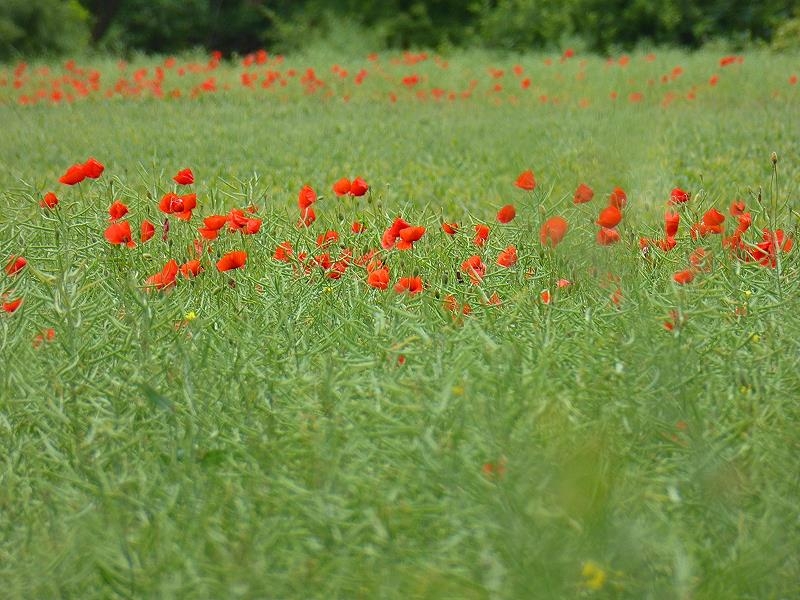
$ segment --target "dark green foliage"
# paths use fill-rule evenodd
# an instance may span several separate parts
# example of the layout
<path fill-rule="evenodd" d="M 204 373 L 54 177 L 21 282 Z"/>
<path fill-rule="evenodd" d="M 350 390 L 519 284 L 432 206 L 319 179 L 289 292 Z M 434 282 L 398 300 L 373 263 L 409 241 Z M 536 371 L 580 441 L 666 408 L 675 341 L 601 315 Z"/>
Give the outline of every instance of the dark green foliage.
<path fill-rule="evenodd" d="M 298 50 L 335 35 L 347 23 L 357 31 L 369 32 L 369 41 L 388 48 L 436 48 L 471 45 L 515 51 L 560 47 L 577 41 L 592 51 L 607 52 L 615 48 L 630 48 L 642 43 L 696 48 L 709 41 L 721 38 L 735 46 L 761 41 L 770 42 L 781 27 L 800 9 L 800 0 L 767 0 L 760 2 L 741 0 L 568 0 L 561 1 L 521 0 L 362 0 L 187 0 L 179 3 L 172 0 L 68 0 L 6 0 L 0 8 L 0 59 L 16 53 L 26 55 L 48 52 L 74 53 L 83 46 L 89 26 L 94 45 L 118 51 L 172 52 L 195 47 L 220 50 L 226 53 L 245 53 L 261 47 L 282 51 Z M 777 46 L 787 47 L 785 34 Z"/>
<path fill-rule="evenodd" d="M 7 59 L 17 56 L 28 56 L 46 54 L 73 53 L 85 47 L 88 39 L 90 14 L 76 1 L 44 0 L 4 0 L 0 4 L 0 60 Z"/>

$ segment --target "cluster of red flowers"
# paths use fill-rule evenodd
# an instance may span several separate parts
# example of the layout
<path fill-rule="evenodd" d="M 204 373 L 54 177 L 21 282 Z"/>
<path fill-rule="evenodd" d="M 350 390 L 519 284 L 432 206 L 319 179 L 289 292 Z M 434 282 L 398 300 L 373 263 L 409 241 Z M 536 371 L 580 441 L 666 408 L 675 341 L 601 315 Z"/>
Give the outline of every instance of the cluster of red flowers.
<path fill-rule="evenodd" d="M 577 58 L 573 50 L 567 49 L 558 60 L 548 57 L 534 64 L 516 64 L 509 70 L 492 66 L 484 69 L 483 80 L 474 77 L 472 68 L 468 71 L 470 80 L 455 83 L 449 61 L 424 53 L 382 57 L 372 53 L 363 64 L 351 70 L 336 64 L 319 72 L 329 71 L 333 77 L 322 77 L 313 66 L 291 67 L 285 57 L 260 50 L 244 57 L 239 64 L 223 62 L 220 53 L 213 53 L 207 61 L 181 63 L 172 56 L 155 66 L 135 68 L 123 60 L 118 63 L 116 74 L 81 66 L 69 59 L 60 70 L 41 65 L 35 69 L 21 61 L 11 70 L 0 69 L 0 104 L 5 100 L 2 92 L 7 88 L 11 99 L 24 106 L 40 104 L 60 105 L 90 98 L 152 98 L 171 101 L 241 91 L 251 94 L 294 91 L 305 96 L 317 96 L 325 99 L 338 98 L 346 102 L 359 95 L 382 96 L 390 101 L 453 102 L 481 98 L 494 104 L 530 102 L 554 106 L 572 104 L 584 109 L 599 101 L 597 93 L 586 90 L 576 95 L 573 90 L 565 91 L 564 80 L 574 78 L 579 90 L 586 80 L 591 69 L 627 69 L 633 60 L 628 55 L 608 59 L 605 64 Z M 666 108 L 678 101 L 692 102 L 705 93 L 712 93 L 724 78 L 734 79 L 742 77 L 744 56 L 727 56 L 704 66 L 704 70 L 689 80 L 686 70 L 680 64 L 649 75 L 643 80 L 625 76 L 623 89 L 610 89 L 606 101 L 617 102 L 621 97 L 634 104 L 655 100 Z M 790 86 L 798 85 L 798 73 L 789 73 L 784 81 Z M 647 63 L 656 63 L 656 54 L 649 54 L 638 58 Z M 369 78 L 377 83 L 374 88 L 364 82 Z M 778 97 L 782 91 L 773 88 L 771 95 Z M 357 189 L 343 192 L 357 195 Z"/>
<path fill-rule="evenodd" d="M 391 264 L 394 252 L 413 252 L 429 230 L 423 225 L 415 225 L 397 215 L 371 247 L 367 237 L 366 251 L 355 251 L 355 239 L 366 232 L 366 227 L 358 221 L 353 223 L 347 235 L 331 229 L 316 235 L 314 251 L 296 250 L 289 240 L 277 244 L 272 257 L 276 262 L 288 265 L 296 276 L 305 277 L 318 273 L 330 280 L 340 279 L 351 269 L 361 270 L 365 286 L 382 291 L 392 288 L 396 293 L 414 295 L 422 293 L 428 286 L 419 274 L 405 272 L 393 280 Z M 737 226 L 726 236 L 726 216 L 713 207 L 706 210 L 684 238 L 678 237 L 682 214 L 690 210 L 692 194 L 674 187 L 666 203 L 663 237 L 641 237 L 639 243 L 643 256 L 648 257 L 653 249 L 668 252 L 689 243 L 688 267 L 673 274 L 675 284 L 687 285 L 712 268 L 712 251 L 697 243 L 709 236 L 721 235 L 720 247 L 733 259 L 775 269 L 780 263 L 781 255 L 792 250 L 793 240 L 782 230 L 763 229 L 759 241 L 747 241 L 753 217 L 742 200 L 733 201 L 728 211 Z M 223 230 L 240 239 L 261 233 L 263 222 L 254 206 L 232 209 L 226 214 L 212 214 L 202 218 L 201 226 L 191 225 L 200 206 L 196 192 L 166 192 L 156 205 L 163 215 L 162 240 L 167 243 L 172 225 L 194 232 L 189 259 L 181 263 L 175 258 L 168 258 L 165 264 L 142 281 L 142 289 L 149 291 L 166 291 L 176 286 L 179 279 L 189 280 L 199 277 L 212 263 L 220 273 L 243 268 L 248 262 L 248 253 L 241 249 L 226 252 L 210 262 L 207 256 Z M 491 254 L 488 243 L 492 227 L 484 223 L 476 223 L 471 241 L 474 250 L 459 257 L 458 279 L 468 281 L 480 291 L 486 305 L 498 305 L 503 302 L 496 291 L 490 295 L 481 290 L 491 269 L 513 269 L 519 262 L 518 247 L 512 244 Z M 146 218 L 140 221 L 138 239 L 134 239 L 129 206 L 115 199 L 108 208 L 108 225 L 102 235 L 110 245 L 133 249 L 155 237 L 156 226 Z M 618 186 L 608 194 L 608 204 L 599 211 L 595 223 L 599 228 L 594 241 L 601 247 L 621 242 L 619 230 L 629 203 L 627 193 Z M 561 214 L 545 218 L 539 229 L 540 252 L 555 252 L 570 230 L 568 219 Z M 71 166 L 59 180 L 67 186 L 77 185 L 81 180 L 99 178 L 105 169 L 101 162 L 92 158 Z M 310 185 L 304 185 L 298 195 L 299 218 L 297 225 L 301 232 L 307 231 L 315 221 L 314 205 L 320 198 Z M 342 178 L 331 185 L 335 195 L 359 197 L 367 193 L 370 187 L 361 177 L 353 180 Z M 24 256 L 17 254 L 7 257 L 4 268 L 5 276 L 12 280 L 31 267 Z M 471 314 L 473 307 L 448 293 L 443 296 L 443 307 L 457 318 Z M 526 198 L 534 203 L 537 199 L 535 178 L 532 170 L 525 170 L 515 181 L 516 187 L 530 194 Z M 574 193 L 571 211 L 582 211 L 581 206 L 594 200 L 594 191 L 585 183 L 580 183 Z M 22 297 L 7 291 L 2 293 L 2 310 L 13 314 L 23 303 Z M 497 211 L 498 226 L 508 225 L 518 216 L 515 204 L 506 204 Z M 195 180 L 192 169 L 182 169 L 173 178 L 176 186 L 192 186 Z M 611 302 L 616 305 L 623 300 L 618 278 L 608 275 L 606 283 L 612 286 Z M 40 203 L 44 210 L 61 210 L 54 192 L 48 192 Z M 441 223 L 441 235 L 456 236 L 464 230 L 457 222 Z M 558 292 L 573 285 L 569 279 L 562 277 L 554 281 L 553 291 Z M 555 300 L 548 287 L 540 292 L 540 301 L 546 306 Z M 54 338 L 55 332 L 44 331 L 34 341 L 39 345 Z M 664 327 L 671 328 L 685 319 L 683 315 L 674 316 Z"/>

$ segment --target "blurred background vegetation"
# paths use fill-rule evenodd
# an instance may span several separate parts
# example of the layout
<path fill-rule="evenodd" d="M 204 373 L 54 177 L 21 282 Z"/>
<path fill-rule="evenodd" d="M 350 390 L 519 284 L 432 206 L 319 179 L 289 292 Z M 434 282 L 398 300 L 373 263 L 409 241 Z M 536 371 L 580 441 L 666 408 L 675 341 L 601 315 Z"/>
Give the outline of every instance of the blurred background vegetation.
<path fill-rule="evenodd" d="M 751 45 L 770 45 L 777 49 L 800 48 L 800 0 L 512 0 L 3 0 L 0 4 L 0 60 L 41 55 L 80 54 L 91 49 L 123 55 L 134 52 L 171 53 L 197 48 L 243 54 L 262 47 L 278 52 L 291 52 L 316 44 L 332 43 L 340 50 L 403 48 L 433 48 L 442 50 L 465 45 L 513 51 L 570 47 L 603 53 L 645 45 L 670 45 L 694 48 L 718 42 L 736 50 Z"/>

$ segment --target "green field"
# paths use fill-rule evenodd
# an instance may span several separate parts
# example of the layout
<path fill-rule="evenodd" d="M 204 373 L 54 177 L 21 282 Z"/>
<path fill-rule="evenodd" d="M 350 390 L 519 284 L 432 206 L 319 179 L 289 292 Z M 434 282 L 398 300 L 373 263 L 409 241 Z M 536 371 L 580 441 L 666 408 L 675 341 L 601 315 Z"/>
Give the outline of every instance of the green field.
<path fill-rule="evenodd" d="M 758 254 L 777 228 L 795 240 L 800 212 L 800 56 L 752 52 L 722 67 L 720 54 L 661 51 L 611 62 L 599 57 L 499 56 L 467 51 L 447 58 L 383 55 L 349 61 L 311 54 L 251 64 L 194 57 L 58 64 L 0 65 L 0 265 L 24 255 L 27 267 L 0 271 L 2 302 L 23 299 L 16 311 L 0 313 L 0 598 L 632 598 L 676 599 L 795 598 L 800 587 L 800 249 Z M 194 249 L 203 218 L 250 207 L 263 224 L 252 236 L 222 228 L 218 239 Z M 628 193 L 617 244 L 598 245 L 596 220 L 616 186 Z M 397 216 L 427 230 L 408 252 L 381 248 L 381 237 Z M 173 259 L 182 264 L 196 257 L 204 272 L 159 291 L 145 282 Z M 108 243 L 109 207 L 117 199 L 128 206 L 135 249 Z M 58 183 L 67 168 L 92 156 L 106 166 L 102 176 L 72 185 Z M 160 211 L 160 199 L 171 192 L 198 194 L 189 222 Z M 298 228 L 298 193 L 305 184 L 317 190 L 316 223 Z M 681 214 L 675 247 L 667 252 L 639 238 L 662 239 L 666 209 Z M 690 235 L 690 228 L 714 207 L 726 216 L 724 234 Z M 570 226 L 558 247 L 542 246 L 539 228 L 557 214 Z M 753 218 L 737 249 L 729 246 L 738 222 L 728 208 L 741 199 Z M 335 196 L 333 182 L 359 176 L 370 184 L 365 197 Z M 369 251 L 391 274 L 387 291 L 368 286 Z M 222 254 L 246 251 L 245 267 L 221 273 L 215 265 Z M 461 263 L 477 254 L 487 265 L 477 285 Z M 422 293 L 395 292 L 399 278 L 420 276 Z M 572 202 L 579 183 L 591 185 L 595 197 L 584 205 Z M 501 225 L 494 215 L 506 203 L 516 206 L 516 219 Z M 319 255 L 349 262 L 337 280 Z M 504 269 L 495 260 L 511 244 L 519 262 Z M 286 263 L 274 258 L 277 245 L 289 241 L 296 252 Z M 666 208 L 674 187 L 691 192 L 690 201 Z M 138 227 L 145 218 L 155 224 L 155 237 L 142 244 Z M 519 173 L 535 172 L 535 191 L 515 187 Z M 195 183 L 179 187 L 171 176 L 191 167 Z M 484 246 L 473 243 L 477 223 L 491 227 Z M 336 230 L 340 240 L 318 249 L 317 236 Z M 50 190 L 60 199 L 52 210 L 39 205 Z M 672 276 L 688 269 L 694 280 L 680 286 Z M 441 231 L 442 221 L 461 225 L 454 237 Z M 300 82 L 311 66 L 319 83 Z"/>

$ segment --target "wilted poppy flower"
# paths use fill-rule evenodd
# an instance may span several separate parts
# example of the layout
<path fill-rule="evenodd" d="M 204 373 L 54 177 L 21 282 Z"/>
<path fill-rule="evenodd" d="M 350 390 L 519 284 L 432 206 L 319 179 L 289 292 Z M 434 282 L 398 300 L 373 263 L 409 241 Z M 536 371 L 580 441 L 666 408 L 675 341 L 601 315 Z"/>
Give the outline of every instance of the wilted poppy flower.
<path fill-rule="evenodd" d="M 516 211 L 513 205 L 509 204 L 504 206 L 498 211 L 497 216 L 497 220 L 501 223 L 505 224 L 508 223 L 514 219 L 516 215 Z"/>
<path fill-rule="evenodd" d="M 3 302 L 2 307 L 5 312 L 10 314 L 15 312 L 19 307 L 23 301 L 21 297 L 13 300 Z"/>
<path fill-rule="evenodd" d="M 389 285 L 389 270 L 384 267 L 370 271 L 367 278 L 367 282 L 371 287 L 382 290 L 386 290 Z"/>
<path fill-rule="evenodd" d="M 192 170 L 188 168 L 181 170 L 172 178 L 176 183 L 180 185 L 191 185 L 194 181 L 194 176 Z"/>
<path fill-rule="evenodd" d="M 109 208 L 108 211 L 110 216 L 110 220 L 115 221 L 120 219 L 125 216 L 128 212 L 128 208 L 125 204 L 118 200 L 115 200 Z"/>
<path fill-rule="evenodd" d="M 556 284 L 558 288 L 563 288 L 568 287 L 573 284 L 570 280 L 563 278 L 557 280 Z"/>
<path fill-rule="evenodd" d="M 366 181 L 359 177 L 358 177 L 352 181 L 350 188 L 350 194 L 355 197 L 360 197 L 366 194 L 369 189 L 369 186 Z"/>
<path fill-rule="evenodd" d="M 620 240 L 620 233 L 615 229 L 611 229 L 603 227 L 598 231 L 596 239 L 598 244 L 603 245 L 610 245 L 615 243 Z"/>
<path fill-rule="evenodd" d="M 147 278 L 145 284 L 149 289 L 162 290 L 167 289 L 175 285 L 176 278 L 179 268 L 177 263 L 174 259 L 170 259 L 161 271 Z"/>
<path fill-rule="evenodd" d="M 547 220 L 542 226 L 540 232 L 540 242 L 546 246 L 548 245 L 554 248 L 562 241 L 568 229 L 568 222 L 563 217 L 555 216 Z"/>
<path fill-rule="evenodd" d="M 229 270 L 241 268 L 245 265 L 247 258 L 247 253 L 244 251 L 234 251 L 224 255 L 216 264 L 217 268 L 221 273 Z"/>
<path fill-rule="evenodd" d="M 201 263 L 199 259 L 192 259 L 180 266 L 180 271 L 184 278 L 190 279 L 199 275 L 202 271 Z"/>
<path fill-rule="evenodd" d="M 490 231 L 489 227 L 484 224 L 476 224 L 474 227 L 476 234 L 473 240 L 474 244 L 480 247 L 484 245 L 488 238 Z"/>
<path fill-rule="evenodd" d="M 679 213 L 669 211 L 665 213 L 665 233 L 666 237 L 674 237 L 677 233 L 679 225 L 680 219 Z"/>
<path fill-rule="evenodd" d="M 27 265 L 27 261 L 24 257 L 20 256 L 16 256 L 12 255 L 7 263 L 5 267 L 5 271 L 7 275 L 12 276 L 18 273 Z"/>
<path fill-rule="evenodd" d="M 90 157 L 83 165 L 83 173 L 86 178 L 96 179 L 101 176 L 105 168 L 103 164 L 98 161 L 93 157 Z"/>
<path fill-rule="evenodd" d="M 500 253 L 496 262 L 500 266 L 507 268 L 509 268 L 516 264 L 518 259 L 516 246 L 510 245 Z"/>
<path fill-rule="evenodd" d="M 350 193 L 351 191 L 351 183 L 349 179 L 346 178 L 342 178 L 335 182 L 333 186 L 333 190 L 336 195 L 341 197 Z"/>
<path fill-rule="evenodd" d="M 479 255 L 474 255 L 465 260 L 461 265 L 461 270 L 469 276 L 473 285 L 476 285 L 480 284 L 486 272 L 486 266 Z"/>
<path fill-rule="evenodd" d="M 148 220 L 144 220 L 141 224 L 140 237 L 140 242 L 143 243 L 148 241 L 154 236 L 155 232 L 155 227 L 153 223 Z"/>
<path fill-rule="evenodd" d="M 533 191 L 536 187 L 536 183 L 534 173 L 530 170 L 526 170 L 517 177 L 515 184 L 519 188 L 528 191 Z"/>
<path fill-rule="evenodd" d="M 573 201 L 576 204 L 586 203 L 592 200 L 594 195 L 593 189 L 584 183 L 581 183 L 576 190 L 574 194 Z"/>
<path fill-rule="evenodd" d="M 70 167 L 67 170 L 59 179 L 60 182 L 67 185 L 74 185 L 84 180 L 86 176 L 83 164 L 75 164 Z"/>
<path fill-rule="evenodd" d="M 691 197 L 691 194 L 679 188 L 675 188 L 671 190 L 669 204 L 676 204 L 685 203 L 689 201 Z"/>
<path fill-rule="evenodd" d="M 407 292 L 413 295 L 422 292 L 423 288 L 423 284 L 420 277 L 405 277 L 398 280 L 394 288 L 397 293 Z"/>
<path fill-rule="evenodd" d="M 457 223 L 449 223 L 443 222 L 441 226 L 443 231 L 448 235 L 452 236 L 456 234 L 458 230 L 459 226 Z"/>
<path fill-rule="evenodd" d="M 624 190 L 619 187 L 615 187 L 610 195 L 609 200 L 609 204 L 621 210 L 627 203 L 627 196 Z"/>
<path fill-rule="evenodd" d="M 124 244 L 131 249 L 137 245 L 132 239 L 130 223 L 126 221 L 114 222 L 105 230 L 104 235 L 105 239 L 114 245 L 120 245 Z"/>
<path fill-rule="evenodd" d="M 52 192 L 47 192 L 43 198 L 40 202 L 40 206 L 43 208 L 47 208 L 52 209 L 56 207 L 59 201 L 56 195 Z"/>
<path fill-rule="evenodd" d="M 689 283 L 693 281 L 694 277 L 694 272 L 688 269 L 682 271 L 676 272 L 673 276 L 673 280 L 680 285 L 684 285 Z"/>
<path fill-rule="evenodd" d="M 596 223 L 602 227 L 612 229 L 618 225 L 622 218 L 621 212 L 617 206 L 611 205 L 601 211 Z"/>

